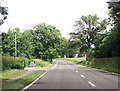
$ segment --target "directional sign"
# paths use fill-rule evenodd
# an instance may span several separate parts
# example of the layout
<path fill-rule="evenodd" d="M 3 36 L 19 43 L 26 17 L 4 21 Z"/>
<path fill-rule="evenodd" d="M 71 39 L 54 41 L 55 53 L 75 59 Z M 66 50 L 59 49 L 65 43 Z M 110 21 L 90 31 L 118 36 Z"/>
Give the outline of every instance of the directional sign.
<path fill-rule="evenodd" d="M 29 66 L 36 66 L 36 61 L 29 61 Z"/>

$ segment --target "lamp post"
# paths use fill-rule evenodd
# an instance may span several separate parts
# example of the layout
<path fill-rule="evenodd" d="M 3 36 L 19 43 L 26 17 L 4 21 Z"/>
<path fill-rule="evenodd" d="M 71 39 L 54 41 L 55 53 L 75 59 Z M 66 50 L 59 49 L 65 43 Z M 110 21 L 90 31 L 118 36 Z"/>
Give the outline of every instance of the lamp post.
<path fill-rule="evenodd" d="M 16 39 L 16 30 L 14 31 L 15 33 L 15 57 L 17 57 L 17 52 L 16 51 L 17 47 L 16 42 L 17 44 Z"/>

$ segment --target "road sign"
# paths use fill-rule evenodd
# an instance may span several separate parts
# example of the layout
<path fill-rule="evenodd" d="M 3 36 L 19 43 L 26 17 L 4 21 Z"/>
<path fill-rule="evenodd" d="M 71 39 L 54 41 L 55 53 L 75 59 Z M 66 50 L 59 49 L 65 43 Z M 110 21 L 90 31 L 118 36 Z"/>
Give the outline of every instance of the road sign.
<path fill-rule="evenodd" d="M 36 66 L 36 61 L 29 61 L 29 66 Z"/>

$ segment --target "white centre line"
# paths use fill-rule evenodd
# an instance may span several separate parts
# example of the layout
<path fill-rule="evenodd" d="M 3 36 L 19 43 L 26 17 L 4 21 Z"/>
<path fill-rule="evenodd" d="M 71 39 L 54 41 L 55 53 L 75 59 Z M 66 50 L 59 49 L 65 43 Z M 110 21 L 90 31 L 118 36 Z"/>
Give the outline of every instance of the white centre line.
<path fill-rule="evenodd" d="M 82 74 L 81 77 L 85 78 L 84 74 L 83 76 Z"/>
<path fill-rule="evenodd" d="M 92 87 L 96 87 L 92 82 L 88 81 L 88 82 Z"/>
<path fill-rule="evenodd" d="M 78 72 L 77 70 L 76 72 Z"/>

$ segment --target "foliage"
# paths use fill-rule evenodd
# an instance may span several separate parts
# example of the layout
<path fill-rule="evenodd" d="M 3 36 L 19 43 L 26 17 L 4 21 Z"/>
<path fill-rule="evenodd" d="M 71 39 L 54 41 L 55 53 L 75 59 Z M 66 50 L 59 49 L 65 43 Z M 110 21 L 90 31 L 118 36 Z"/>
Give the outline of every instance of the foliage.
<path fill-rule="evenodd" d="M 8 13 L 7 7 L 1 6 L 0 7 L 0 13 L 3 17 L 3 19 L 0 18 L 0 24 L 1 26 L 4 22 L 5 19 L 6 21 Z M 0 4 L 1 4 L 1 3 L 0 2 Z"/>
<path fill-rule="evenodd" d="M 55 57 L 61 56 L 60 57 L 62 56 L 63 46 L 65 45 L 66 41 L 66 39 L 62 37 L 60 32 L 55 26 L 49 25 L 44 24 L 46 23 L 42 23 L 40 24 L 35 26 L 33 30 L 32 29 L 26 30 L 23 32 L 21 32 L 19 28 L 16 27 L 15 29 L 10 29 L 9 28 L 8 33 L 2 33 L 2 44 L 3 44 L 2 48 L 3 52 L 2 50 L 2 55 L 7 56 L 15 56 L 15 32 L 13 31 L 16 31 L 17 50 L 17 57 L 25 57 L 31 59 L 35 58 L 39 58 L 39 59 L 41 58 L 46 61 L 53 61 L 51 60 Z"/>
<path fill-rule="evenodd" d="M 62 58 L 63 56 L 64 57 L 65 54 L 68 58 L 69 53 L 68 50 L 68 40 L 64 37 L 62 37 L 60 41 L 60 47 L 61 51 L 59 52 L 59 56 L 60 54 Z M 56 57 L 59 58 L 60 58 L 60 57 Z"/>
<path fill-rule="evenodd" d="M 71 58 L 75 57 L 76 54 L 78 54 L 79 48 L 75 46 L 75 45 L 74 41 L 70 41 L 69 39 L 68 44 L 68 57 Z"/>
<path fill-rule="evenodd" d="M 106 70 L 111 72 L 120 73 L 118 70 L 118 60 L 120 60 L 120 58 L 115 58 L 117 57 L 113 58 L 93 58 L 91 62 L 91 67 L 93 67 L 101 69 Z"/>
<path fill-rule="evenodd" d="M 70 38 L 73 42 L 74 40 L 74 45 L 72 46 L 76 45 L 75 46 L 77 45 L 80 49 L 80 52 L 83 53 L 83 52 L 87 52 L 87 51 L 91 46 L 92 45 L 93 45 L 96 38 L 97 34 L 99 34 L 105 30 L 107 25 L 107 21 L 106 19 L 102 20 L 100 20 L 98 16 L 95 15 L 91 16 L 93 15 L 90 15 L 86 16 L 81 16 L 81 18 L 75 22 L 75 26 L 77 27 L 76 32 L 74 32 L 70 33 L 71 38 Z"/>
<path fill-rule="evenodd" d="M 50 64 L 50 62 L 44 61 L 36 61 L 36 67 L 45 67 Z"/>
<path fill-rule="evenodd" d="M 47 71 L 41 70 L 43 71 L 36 72 L 32 72 L 34 73 L 28 74 L 28 75 L 16 80 L 2 86 L 2 91 L 7 91 L 7 90 L 11 91 L 21 89 L 19 88 L 23 87 L 33 81 L 41 75 Z"/>
<path fill-rule="evenodd" d="M 32 30 L 26 30 L 25 32 L 21 33 L 19 28 L 16 28 L 11 30 L 9 29 L 8 33 L 2 33 L 2 41 L 3 47 L 2 45 L 3 51 L 3 53 L 2 54 L 7 56 L 11 55 L 9 56 L 14 56 L 15 54 L 15 38 L 14 40 L 15 36 L 14 34 L 15 34 L 14 30 L 15 32 L 16 30 L 16 34 L 17 38 L 16 36 L 17 46 L 17 56 L 20 56 L 30 58 L 28 59 L 32 58 L 33 48 L 32 42 L 33 42 L 32 34 Z"/>
<path fill-rule="evenodd" d="M 104 70 L 111 72 L 120 73 L 120 71 L 118 69 L 118 60 L 120 60 L 120 58 L 116 57 L 112 58 L 87 58 L 85 61 L 85 58 L 63 58 L 58 60 L 65 60 L 70 61 L 76 64 L 83 65 L 84 66 L 91 67 Z"/>
<path fill-rule="evenodd" d="M 2 68 L 3 70 L 12 69 L 24 69 L 24 68 L 26 65 L 24 65 L 24 61 L 27 65 L 27 61 L 25 58 L 13 58 L 15 57 L 2 56 Z"/>
<path fill-rule="evenodd" d="M 50 61 L 51 62 L 52 60 L 57 54 L 60 50 L 60 40 L 61 34 L 59 30 L 57 29 L 56 28 L 56 27 L 49 25 L 47 25 L 44 23 L 41 24 L 34 27 L 35 33 L 34 37 L 35 49 L 35 55 L 39 58 L 41 58 L 46 61 Z"/>
<path fill-rule="evenodd" d="M 119 46 L 120 40 L 119 35 L 120 37 L 120 32 L 118 28 L 116 27 L 115 27 L 110 31 L 112 32 L 107 33 L 106 37 L 105 37 L 101 40 L 99 40 L 100 44 L 98 46 L 96 43 L 95 52 L 95 57 L 97 57 L 101 58 L 102 56 L 102 58 L 105 57 L 119 57 L 120 55 L 119 54 L 120 50 Z"/>
<path fill-rule="evenodd" d="M 120 1 L 118 2 L 112 1 L 107 2 L 108 4 L 109 14 L 110 18 L 108 19 L 113 20 L 113 22 L 114 24 L 119 23 L 120 19 L 119 20 L 120 14 Z"/>
<path fill-rule="evenodd" d="M 53 61 L 55 62 L 51 65 L 47 67 L 50 68 L 54 67 L 57 63 L 57 61 Z"/>
<path fill-rule="evenodd" d="M 120 30 L 119 32 L 120 26 L 120 20 L 119 18 L 120 14 L 119 10 L 120 6 L 120 3 L 119 5 L 120 2 L 112 2 L 107 3 L 109 4 L 109 8 L 110 10 L 109 15 L 109 19 L 112 21 L 109 21 L 110 25 L 114 27 L 112 28 L 107 32 L 104 34 L 100 34 L 96 36 L 95 44 L 95 48 L 91 50 L 95 51 L 94 52 L 93 54 L 91 53 L 93 55 L 92 57 L 100 58 L 111 57 L 120 57 L 119 53 L 120 51 L 119 42 L 120 44 L 120 36 L 119 38 L 120 34 Z M 92 55 L 87 55 L 90 56 Z"/>

